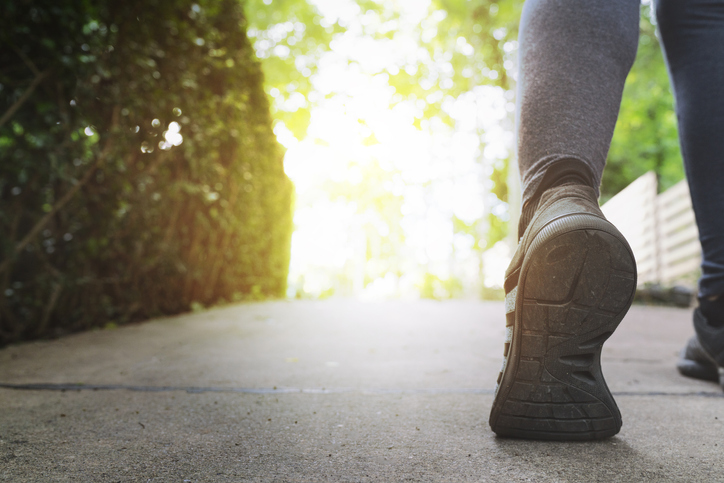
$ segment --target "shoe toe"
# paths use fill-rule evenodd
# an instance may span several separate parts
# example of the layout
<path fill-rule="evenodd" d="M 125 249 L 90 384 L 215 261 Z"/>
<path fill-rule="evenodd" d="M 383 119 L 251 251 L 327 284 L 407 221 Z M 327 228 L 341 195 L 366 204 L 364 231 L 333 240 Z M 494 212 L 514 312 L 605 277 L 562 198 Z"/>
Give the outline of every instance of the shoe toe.
<path fill-rule="evenodd" d="M 684 376 L 704 380 L 715 382 L 719 382 L 718 366 L 702 347 L 696 335 L 690 338 L 686 346 L 682 349 L 679 360 L 677 362 L 677 368 L 680 374 Z"/>

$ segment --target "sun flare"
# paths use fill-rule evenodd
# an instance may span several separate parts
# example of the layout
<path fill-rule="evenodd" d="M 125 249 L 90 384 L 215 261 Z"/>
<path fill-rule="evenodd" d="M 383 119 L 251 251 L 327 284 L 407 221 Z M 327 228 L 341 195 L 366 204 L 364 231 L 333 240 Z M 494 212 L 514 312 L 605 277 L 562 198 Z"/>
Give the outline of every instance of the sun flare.
<path fill-rule="evenodd" d="M 453 84 L 454 68 L 448 53 L 430 53 L 420 43 L 431 40 L 446 12 L 432 9 L 430 2 L 396 1 L 384 13 L 361 12 L 357 1 L 319 0 L 315 2 L 326 24 L 344 25 L 344 31 L 335 35 L 310 79 L 312 89 L 306 98 L 300 95 L 281 96 L 277 88 L 268 89 L 277 110 L 292 111 L 306 106 L 311 115 L 305 137 L 299 140 L 283 121 L 277 121 L 273 131 L 286 149 L 285 170 L 297 188 L 288 295 L 294 297 L 338 295 L 366 298 L 479 296 L 482 286 L 500 286 L 510 251 L 505 241 L 499 242 L 488 252 L 487 219 L 493 213 L 505 222 L 508 218 L 508 205 L 491 193 L 493 168 L 509 160 L 513 148 L 512 117 L 512 91 L 493 85 L 480 85 L 454 96 L 447 92 Z M 401 72 L 414 76 L 421 68 L 430 73 L 418 83 L 425 95 L 405 94 L 393 80 Z M 472 55 L 472 46 L 460 35 L 454 45 L 463 55 Z M 440 105 L 440 113 L 428 113 L 431 105 Z"/>

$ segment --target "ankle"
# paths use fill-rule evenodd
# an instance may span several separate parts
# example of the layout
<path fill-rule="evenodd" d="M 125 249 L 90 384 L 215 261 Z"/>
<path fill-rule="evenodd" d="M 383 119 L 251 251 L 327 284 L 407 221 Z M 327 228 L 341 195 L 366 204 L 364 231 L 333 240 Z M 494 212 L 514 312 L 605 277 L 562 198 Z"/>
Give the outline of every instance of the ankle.
<path fill-rule="evenodd" d="M 699 309 L 706 320 L 708 325 L 714 327 L 724 327 L 724 297 L 718 295 L 707 297 L 699 298 Z"/>
<path fill-rule="evenodd" d="M 578 174 L 574 173 L 570 173 L 561 177 L 554 182 L 548 189 L 556 187 L 565 186 L 579 185 L 584 186 L 590 186 L 587 182 L 583 177 Z"/>

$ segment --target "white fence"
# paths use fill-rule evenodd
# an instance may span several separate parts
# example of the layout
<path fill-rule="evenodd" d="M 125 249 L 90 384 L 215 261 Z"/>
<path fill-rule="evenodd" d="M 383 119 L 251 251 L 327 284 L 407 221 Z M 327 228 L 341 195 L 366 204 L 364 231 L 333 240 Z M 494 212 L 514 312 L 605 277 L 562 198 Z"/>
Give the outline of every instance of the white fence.
<path fill-rule="evenodd" d="M 682 285 L 694 288 L 699 274 L 701 259 L 701 250 L 687 183 L 683 180 L 661 194 L 657 194 L 657 180 L 654 172 L 648 172 L 636 180 L 601 207 L 605 215 L 623 234 L 629 242 L 637 262 L 639 285 L 649 282 L 660 283 L 666 285 Z"/>

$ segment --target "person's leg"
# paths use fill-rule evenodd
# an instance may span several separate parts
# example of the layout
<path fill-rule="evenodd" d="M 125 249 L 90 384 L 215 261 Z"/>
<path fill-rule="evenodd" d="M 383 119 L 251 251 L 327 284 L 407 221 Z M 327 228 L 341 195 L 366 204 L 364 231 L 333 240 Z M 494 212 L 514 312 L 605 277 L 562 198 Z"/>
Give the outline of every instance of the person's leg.
<path fill-rule="evenodd" d="M 520 21 L 517 130 L 518 146 L 518 160 L 523 187 L 523 204 L 526 208 L 521 219 L 520 237 L 536 208 L 530 202 L 567 173 L 574 173 L 597 192 L 619 110 L 624 82 L 636 56 L 639 27 L 639 0 L 527 0 Z"/>
<path fill-rule="evenodd" d="M 694 318 L 698 340 L 691 340 L 678 367 L 683 374 L 713 380 L 718 378 L 715 367 L 703 372 L 687 362 L 698 359 L 704 363 L 707 354 L 720 365 L 724 365 L 724 295 L 724 0 L 657 0 L 655 5 L 657 18 L 675 96 L 681 148 L 702 247 L 702 273 L 699 283 L 700 307 L 695 311 Z"/>
<path fill-rule="evenodd" d="M 698 295 L 703 298 L 724 294 L 724 0 L 656 0 L 656 13 L 675 95 L 681 148 L 703 251 L 702 273 Z"/>
<path fill-rule="evenodd" d="M 490 416 L 490 427 L 500 436 L 561 440 L 601 439 L 618 433 L 622 418 L 601 373 L 600 358 L 602 345 L 619 324 L 632 302 L 636 284 L 635 261 L 629 245 L 617 229 L 605 219 L 597 203 L 598 189 L 619 108 L 624 83 L 637 49 L 639 0 L 527 0 L 522 14 L 519 39 L 518 150 L 523 186 L 524 207 L 519 227 L 520 243 L 506 274 L 506 340 L 503 363 Z"/>

